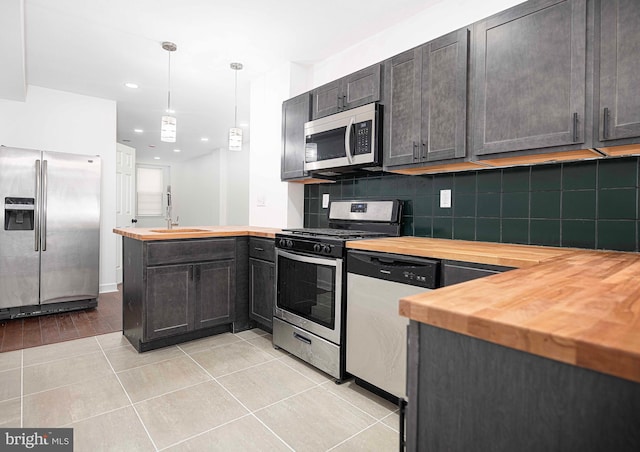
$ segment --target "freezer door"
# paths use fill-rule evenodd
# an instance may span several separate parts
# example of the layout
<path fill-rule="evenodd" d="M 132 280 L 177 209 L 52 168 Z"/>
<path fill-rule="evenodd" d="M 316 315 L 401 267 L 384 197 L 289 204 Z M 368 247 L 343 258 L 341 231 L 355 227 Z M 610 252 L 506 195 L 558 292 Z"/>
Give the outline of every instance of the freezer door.
<path fill-rule="evenodd" d="M 39 296 L 38 278 L 39 274 L 39 253 L 36 249 L 36 228 L 25 230 L 16 229 L 6 230 L 9 225 L 5 213 L 8 204 L 6 198 L 32 198 L 36 203 L 36 162 L 40 157 L 39 151 L 0 147 L 0 302 L 0 309 L 38 304 Z"/>
<path fill-rule="evenodd" d="M 97 298 L 99 282 L 100 204 L 101 166 L 100 157 L 43 152 L 42 176 L 41 267 L 40 303 L 48 303 Z"/>

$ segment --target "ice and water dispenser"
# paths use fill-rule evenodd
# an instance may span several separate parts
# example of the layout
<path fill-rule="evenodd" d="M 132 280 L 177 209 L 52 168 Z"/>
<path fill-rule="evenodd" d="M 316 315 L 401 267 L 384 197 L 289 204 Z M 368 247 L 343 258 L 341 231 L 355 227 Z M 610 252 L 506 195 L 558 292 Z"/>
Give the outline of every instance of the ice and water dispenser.
<path fill-rule="evenodd" d="M 34 230 L 34 198 L 6 197 L 4 201 L 4 230 Z"/>

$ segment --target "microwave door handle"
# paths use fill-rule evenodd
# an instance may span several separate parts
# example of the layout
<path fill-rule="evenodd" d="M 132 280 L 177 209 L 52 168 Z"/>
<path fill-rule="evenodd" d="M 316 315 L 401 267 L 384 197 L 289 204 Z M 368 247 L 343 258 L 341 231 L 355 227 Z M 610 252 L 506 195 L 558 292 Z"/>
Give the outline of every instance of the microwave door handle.
<path fill-rule="evenodd" d="M 346 154 L 349 164 L 353 164 L 353 157 L 351 148 L 350 143 L 350 138 L 352 129 L 355 123 L 355 117 L 351 117 L 350 121 L 347 127 L 346 126 L 345 137 L 345 144 Z"/>

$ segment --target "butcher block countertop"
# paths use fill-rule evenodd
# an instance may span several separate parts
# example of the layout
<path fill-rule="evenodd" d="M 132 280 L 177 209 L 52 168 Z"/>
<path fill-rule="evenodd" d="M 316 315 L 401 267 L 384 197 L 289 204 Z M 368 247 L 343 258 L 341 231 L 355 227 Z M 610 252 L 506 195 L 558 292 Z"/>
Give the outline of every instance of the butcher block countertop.
<path fill-rule="evenodd" d="M 520 245 L 455 240 L 424 238 L 407 236 L 405 237 L 398 237 L 352 241 L 347 243 L 347 247 L 351 249 L 392 253 L 412 256 L 454 260 L 477 263 L 488 264 L 520 268 L 535 265 L 547 259 L 575 252 L 575 249 Z"/>
<path fill-rule="evenodd" d="M 577 250 L 544 260 L 539 264 L 400 299 L 400 314 L 413 320 L 529 353 L 623 378 L 640 383 L 640 254 L 634 253 Z"/>
<path fill-rule="evenodd" d="M 269 238 L 275 238 L 275 234 L 281 229 L 261 227 L 241 226 L 177 226 L 170 230 L 163 227 L 153 228 L 114 228 L 113 232 L 120 235 L 137 240 L 146 241 L 204 238 L 232 236 L 251 236 Z"/>

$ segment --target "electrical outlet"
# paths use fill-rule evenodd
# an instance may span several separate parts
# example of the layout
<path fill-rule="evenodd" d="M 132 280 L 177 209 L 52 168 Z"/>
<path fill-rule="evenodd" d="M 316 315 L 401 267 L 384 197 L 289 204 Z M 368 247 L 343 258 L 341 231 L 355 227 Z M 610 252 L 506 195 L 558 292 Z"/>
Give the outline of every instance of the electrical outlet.
<path fill-rule="evenodd" d="M 326 193 L 322 195 L 322 208 L 325 209 L 329 207 L 330 194 Z"/>
<path fill-rule="evenodd" d="M 440 208 L 451 208 L 451 191 L 450 189 L 446 189 L 444 190 L 440 190 Z"/>

